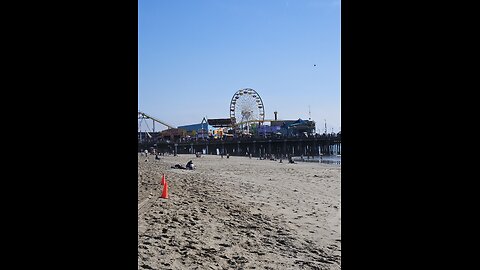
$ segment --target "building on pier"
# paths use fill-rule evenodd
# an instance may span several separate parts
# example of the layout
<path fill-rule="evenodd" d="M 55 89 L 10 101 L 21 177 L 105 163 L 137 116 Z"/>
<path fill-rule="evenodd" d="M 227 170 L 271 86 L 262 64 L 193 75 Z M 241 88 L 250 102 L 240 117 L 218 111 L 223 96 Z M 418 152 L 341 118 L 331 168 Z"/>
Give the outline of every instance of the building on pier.
<path fill-rule="evenodd" d="M 194 137 L 198 137 L 202 138 L 202 133 L 204 137 L 208 137 L 213 135 L 216 128 L 215 128 L 207 123 L 201 123 L 197 124 L 194 124 L 181 126 L 177 127 L 186 131 L 186 135 Z"/>

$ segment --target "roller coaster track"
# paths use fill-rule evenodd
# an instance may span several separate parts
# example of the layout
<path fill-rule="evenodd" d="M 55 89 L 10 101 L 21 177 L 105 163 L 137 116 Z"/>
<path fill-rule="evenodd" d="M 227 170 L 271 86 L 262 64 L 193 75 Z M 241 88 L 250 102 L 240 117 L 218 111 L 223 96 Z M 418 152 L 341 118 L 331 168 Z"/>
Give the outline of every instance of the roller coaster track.
<path fill-rule="evenodd" d="M 139 111 L 138 112 L 139 120 L 141 116 L 141 118 L 152 119 L 152 120 L 161 124 L 168 127 L 170 129 L 177 128 L 160 120 L 143 112 Z"/>

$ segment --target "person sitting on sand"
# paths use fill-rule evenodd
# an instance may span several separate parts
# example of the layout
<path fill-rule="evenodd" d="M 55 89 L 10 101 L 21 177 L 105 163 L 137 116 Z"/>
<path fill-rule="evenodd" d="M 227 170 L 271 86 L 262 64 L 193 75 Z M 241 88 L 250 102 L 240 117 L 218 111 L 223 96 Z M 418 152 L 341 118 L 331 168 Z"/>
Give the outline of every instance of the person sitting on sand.
<path fill-rule="evenodd" d="M 157 153 L 155 156 L 156 161 L 157 160 L 161 160 L 160 159 Z"/>
<path fill-rule="evenodd" d="M 191 159 L 186 165 L 186 169 L 194 170 L 195 169 L 195 165 L 193 163 Z"/>

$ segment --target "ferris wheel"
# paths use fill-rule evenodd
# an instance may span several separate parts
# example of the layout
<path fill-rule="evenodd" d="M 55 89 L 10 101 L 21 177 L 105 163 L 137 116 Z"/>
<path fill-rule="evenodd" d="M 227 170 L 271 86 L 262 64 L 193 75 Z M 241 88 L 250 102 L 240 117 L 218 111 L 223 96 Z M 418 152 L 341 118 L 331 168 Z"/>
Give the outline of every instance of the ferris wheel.
<path fill-rule="evenodd" d="M 249 88 L 245 88 L 237 91 L 233 96 L 230 105 L 230 117 L 233 123 L 239 124 L 242 123 L 246 123 L 243 125 L 248 127 L 247 123 L 256 121 L 263 122 L 265 117 L 264 108 L 263 102 L 259 94 L 253 89 Z"/>

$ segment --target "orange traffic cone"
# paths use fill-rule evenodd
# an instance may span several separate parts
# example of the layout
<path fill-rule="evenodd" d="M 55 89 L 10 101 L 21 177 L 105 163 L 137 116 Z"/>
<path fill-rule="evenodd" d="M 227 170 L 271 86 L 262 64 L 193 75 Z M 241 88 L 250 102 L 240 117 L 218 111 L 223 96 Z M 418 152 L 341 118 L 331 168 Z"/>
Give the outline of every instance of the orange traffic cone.
<path fill-rule="evenodd" d="M 161 198 L 168 199 L 168 185 L 166 181 L 165 182 L 163 190 L 161 197 Z"/>
<path fill-rule="evenodd" d="M 161 185 L 165 185 L 166 181 L 165 180 L 165 174 L 163 174 L 161 181 Z"/>

